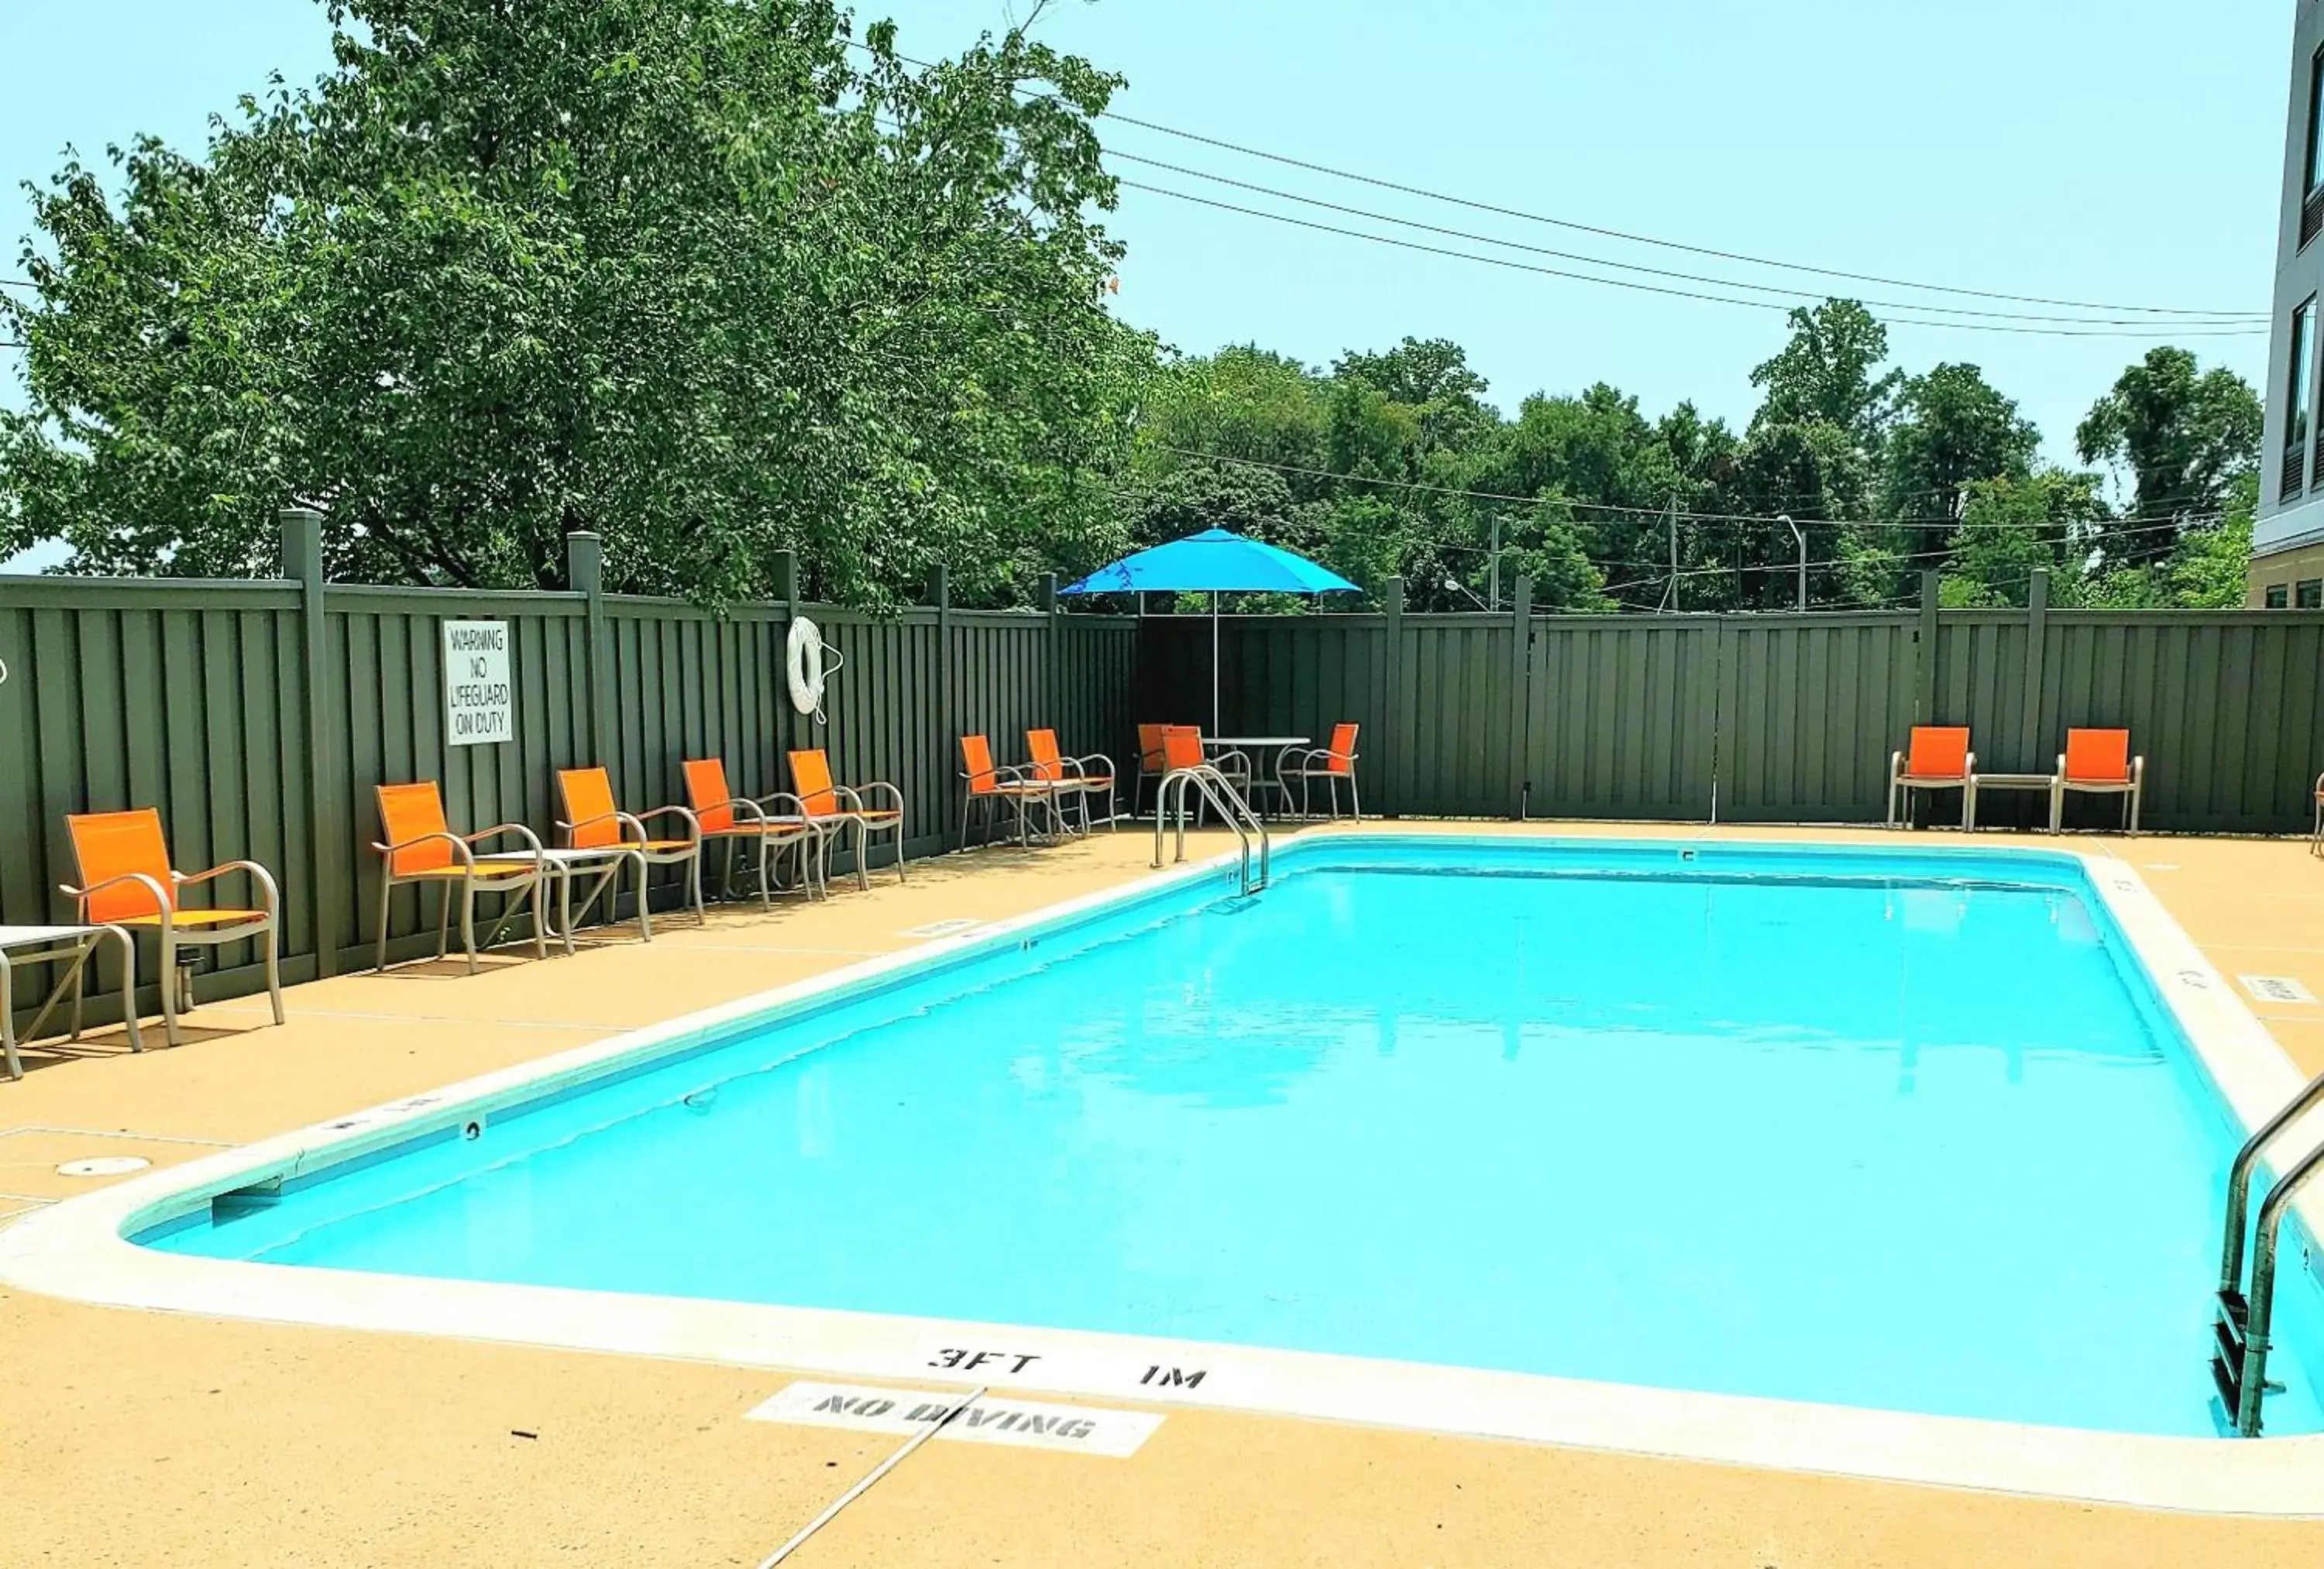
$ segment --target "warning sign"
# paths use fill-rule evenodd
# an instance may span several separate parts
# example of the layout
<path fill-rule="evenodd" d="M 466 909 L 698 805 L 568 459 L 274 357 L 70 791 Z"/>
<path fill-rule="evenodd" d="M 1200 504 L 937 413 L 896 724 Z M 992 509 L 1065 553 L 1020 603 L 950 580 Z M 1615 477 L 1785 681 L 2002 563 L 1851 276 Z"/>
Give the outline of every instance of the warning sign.
<path fill-rule="evenodd" d="M 453 746 L 502 743 L 513 738 L 513 707 L 508 624 L 504 621 L 447 621 L 443 623 L 447 711 L 446 739 Z"/>

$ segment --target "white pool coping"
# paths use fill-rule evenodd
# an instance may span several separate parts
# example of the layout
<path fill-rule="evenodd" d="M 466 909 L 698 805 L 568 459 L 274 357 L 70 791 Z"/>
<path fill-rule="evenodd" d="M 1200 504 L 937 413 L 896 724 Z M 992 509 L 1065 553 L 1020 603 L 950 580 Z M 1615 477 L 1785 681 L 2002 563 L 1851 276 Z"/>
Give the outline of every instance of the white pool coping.
<path fill-rule="evenodd" d="M 1230 854 L 716 1007 L 140 1178 L 19 1217 L 0 1231 L 0 1282 L 55 1297 L 107 1306 L 704 1361 L 811 1372 L 1188 1406 L 2183 1511 L 2263 1516 L 2324 1516 L 2324 1435 L 2240 1440 L 2120 1434 L 1152 1337 L 215 1260 L 160 1252 L 125 1240 L 241 1186 L 312 1171 L 693 1045 L 752 1016 L 794 1012 L 875 979 L 1009 944 L 1145 895 L 1227 873 Z M 2080 862 L 2237 1119 L 2253 1127 L 2292 1097 L 2303 1080 L 2283 1051 L 2132 869 L 2113 856 L 2009 846 L 2006 853 Z M 1976 858 L 1992 850 L 1851 842 L 1634 840 L 1361 831 L 1305 839 L 1277 854 L 1300 858 L 1349 839 L 1430 846 L 1815 849 Z M 2310 1236 L 2324 1237 L 2324 1194 L 2298 1205 Z M 2299 1242 L 2289 1239 L 2285 1268 L 2299 1268 Z"/>

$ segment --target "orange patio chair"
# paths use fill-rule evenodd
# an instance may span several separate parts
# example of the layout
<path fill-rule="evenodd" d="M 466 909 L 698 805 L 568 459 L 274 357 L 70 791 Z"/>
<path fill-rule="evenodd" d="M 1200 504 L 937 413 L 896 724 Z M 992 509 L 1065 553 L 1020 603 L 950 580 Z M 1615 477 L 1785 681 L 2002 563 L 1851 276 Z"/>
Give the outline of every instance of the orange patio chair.
<path fill-rule="evenodd" d="M 536 958 L 546 958 L 546 926 L 541 907 L 547 865 L 538 836 L 521 823 L 503 823 L 465 836 L 449 829 L 438 783 L 425 781 L 374 786 L 383 839 L 371 847 L 381 856 L 374 972 L 386 968 L 390 899 L 396 885 L 433 884 L 439 888 L 437 961 L 446 958 L 449 913 L 456 893 L 459 902 L 462 936 L 468 974 L 475 973 L 480 948 L 475 931 L 475 901 L 479 892 L 500 895 L 505 904 L 481 948 L 494 947 L 509 922 L 530 904 Z M 476 845 L 498 838 L 514 838 L 524 849 L 478 856 Z"/>
<path fill-rule="evenodd" d="M 731 791 L 722 758 L 687 759 L 681 765 L 690 808 L 702 840 L 723 844 L 722 896 L 730 889 L 737 846 L 752 848 L 762 905 L 770 905 L 772 891 L 780 885 L 779 856 L 787 848 L 798 850 L 799 884 L 811 900 L 817 892 L 816 862 L 809 849 L 822 834 L 807 819 L 797 797 L 779 793 L 759 800 L 740 796 Z"/>
<path fill-rule="evenodd" d="M 1163 732 L 1170 727 L 1164 724 L 1142 724 L 1137 727 L 1139 753 L 1139 773 L 1133 784 L 1133 816 L 1140 808 L 1142 792 L 1150 783 L 1157 784 L 1167 771 L 1164 758 Z"/>
<path fill-rule="evenodd" d="M 2069 729 L 2064 753 L 2060 756 L 2052 787 L 2051 832 L 2061 832 L 2065 794 L 2070 792 L 2126 795 L 2126 832 L 2137 833 L 2143 791 L 2144 757 L 2130 756 L 2130 732 L 2124 729 Z"/>
<path fill-rule="evenodd" d="M 1911 732 L 1909 752 L 1893 752 L 1886 824 L 1892 827 L 1898 825 L 1900 805 L 1908 804 L 1912 790 L 1963 790 L 1963 823 L 1971 825 L 1975 820 L 1975 754 L 1969 749 L 1970 733 L 1967 727 L 1915 726 Z"/>
<path fill-rule="evenodd" d="M 1238 789 L 1248 790 L 1250 767 L 1248 758 L 1239 751 L 1210 752 L 1204 746 L 1199 728 L 1191 726 L 1165 726 L 1162 738 L 1165 776 L 1192 768 L 1207 766 L 1217 769 Z M 1208 809 L 1207 798 L 1197 793 L 1195 798 L 1196 820 L 1200 821 Z M 1185 795 L 1179 797 L 1183 810 Z"/>
<path fill-rule="evenodd" d="M 1311 784 L 1318 779 L 1325 783 L 1332 818 L 1340 816 L 1337 789 L 1343 781 L 1349 788 L 1351 816 L 1360 821 L 1360 806 L 1354 767 L 1359 724 L 1345 721 L 1335 726 L 1329 746 L 1308 749 L 1286 748 L 1277 761 L 1277 777 L 1281 800 L 1288 805 L 1292 781 L 1299 785 L 1299 815 L 1310 816 L 1308 794 Z"/>
<path fill-rule="evenodd" d="M 274 1023 L 285 1022 L 280 979 L 280 895 L 272 876 L 254 861 L 237 859 L 190 875 L 173 870 L 157 809 L 143 809 L 67 816 L 80 884 L 63 885 L 62 892 L 76 902 L 80 923 L 154 933 L 159 941 L 159 977 L 166 1040 L 179 1045 L 180 985 L 185 986 L 184 1009 L 193 1008 L 190 972 L 179 970 L 176 952 L 180 946 L 217 947 L 250 939 L 259 942 Z M 247 874 L 257 892 L 261 909 L 188 909 L 180 902 L 183 890 L 235 872 Z"/>
<path fill-rule="evenodd" d="M 686 900 L 706 922 L 700 877 L 701 831 L 696 815 L 685 806 L 663 806 L 636 815 L 621 811 L 615 802 L 607 768 L 593 766 L 558 770 L 559 792 L 568 820 L 558 823 L 570 848 L 582 850 L 626 850 L 638 867 L 638 913 L 642 938 L 651 940 L 648 871 L 653 866 L 686 867 Z M 616 860 L 580 906 L 585 914 L 599 892 L 608 890 L 607 920 L 614 919 L 620 862 Z M 646 826 L 647 821 L 673 819 L 685 837 L 655 839 Z M 561 915 L 567 933 L 573 931 L 573 912 Z"/>
<path fill-rule="evenodd" d="M 1053 783 L 1029 775 L 1024 769 L 993 764 L 988 739 L 982 734 L 960 737 L 964 789 L 960 835 L 964 847 L 969 842 L 973 816 L 978 807 L 985 808 L 989 830 L 1004 805 L 1014 804 L 1017 820 L 1017 841 L 1020 846 L 1030 843 L 1032 807 L 1038 803 L 1056 820 L 1058 789 Z"/>
<path fill-rule="evenodd" d="M 834 782 L 825 752 L 820 748 L 791 750 L 788 755 L 794 784 L 808 821 L 828 826 L 818 845 L 825 860 L 826 884 L 829 840 L 839 827 L 853 827 L 859 886 L 868 888 L 869 840 L 874 832 L 891 834 L 895 844 L 895 867 L 900 882 L 905 880 L 904 857 L 905 812 L 900 790 L 888 782 L 873 782 L 859 786 L 842 785 Z"/>
<path fill-rule="evenodd" d="M 1110 827 L 1118 823 L 1114 769 L 1110 758 L 1098 755 L 1069 758 L 1062 755 L 1053 729 L 1038 729 L 1026 731 L 1033 776 L 1056 787 L 1059 804 L 1070 800 L 1080 804 L 1081 830 L 1085 835 L 1093 827 L 1088 801 L 1092 795 L 1102 793 L 1107 801 L 1107 812 L 1102 821 Z"/>

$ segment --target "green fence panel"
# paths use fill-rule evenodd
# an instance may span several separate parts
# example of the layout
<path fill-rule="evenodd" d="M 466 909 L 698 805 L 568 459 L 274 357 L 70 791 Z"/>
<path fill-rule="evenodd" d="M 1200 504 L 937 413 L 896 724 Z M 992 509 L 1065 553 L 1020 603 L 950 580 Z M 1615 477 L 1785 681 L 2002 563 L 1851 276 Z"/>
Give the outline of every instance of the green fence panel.
<path fill-rule="evenodd" d="M 1608 617 L 1545 617 L 1533 619 L 1529 706 L 1522 743 L 1525 809 L 1529 816 L 1707 821 L 1712 812 L 1718 689 L 1718 618 L 1674 615 L 1625 621 Z"/>
<path fill-rule="evenodd" d="M 1724 617 L 1720 624 L 1718 816 L 1724 821 L 1869 821 L 1884 818 L 1889 757 L 1908 738 L 1914 709 L 1915 620 L 1910 614 L 1808 614 Z"/>
<path fill-rule="evenodd" d="M 2293 612 L 2052 612 L 2048 617 L 2043 676 L 2046 766 L 2053 763 L 2068 726 L 2128 727 L 2134 750 L 2145 757 L 2144 821 L 2148 826 L 2208 831 L 2282 833 L 2305 830 L 2310 821 L 2310 794 L 2324 753 L 2324 617 Z M 2069 825 L 2109 823 L 2116 802 L 2069 798 Z"/>

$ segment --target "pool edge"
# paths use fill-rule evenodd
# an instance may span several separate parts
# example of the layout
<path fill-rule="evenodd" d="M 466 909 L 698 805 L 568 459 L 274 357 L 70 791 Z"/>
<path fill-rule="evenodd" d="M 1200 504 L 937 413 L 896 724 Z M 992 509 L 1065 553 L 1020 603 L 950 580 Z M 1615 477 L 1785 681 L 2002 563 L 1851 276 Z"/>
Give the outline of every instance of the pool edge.
<path fill-rule="evenodd" d="M 1126 1335 L 275 1266 L 160 1253 L 124 1235 L 258 1179 L 320 1170 L 490 1110 L 692 1048 L 742 1019 L 807 1006 L 1226 872 L 1229 854 L 1048 906 L 1007 921 L 281 1135 L 59 1204 L 0 1228 L 0 1280 L 49 1295 L 104 1305 L 882 1378 L 945 1381 L 945 1350 L 1033 1355 L 1016 1373 L 985 1362 L 972 1375 L 1008 1389 L 1406 1428 L 1744 1465 L 2205 1513 L 2303 1516 L 2324 1515 L 2324 1435 L 2239 1442 L 2108 1433 Z M 2075 864 L 2124 935 L 2230 1112 L 2246 1127 L 2273 1111 L 2301 1081 L 2291 1060 L 2126 862 L 2113 854 L 2042 847 L 1896 847 L 1935 858 L 2000 854 Z M 1279 852 L 1289 858 L 1350 838 L 1435 845 L 1732 846 L 1754 841 L 1425 833 L 1375 829 L 1305 836 Z M 1202 1374 L 1200 1384 L 1162 1388 L 1133 1376 L 1153 1367 Z M 1784 839 L 1768 848 L 1871 849 L 1864 844 Z M 2324 1234 L 2312 1205 L 2301 1206 L 2311 1235 Z"/>

